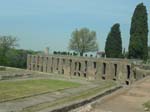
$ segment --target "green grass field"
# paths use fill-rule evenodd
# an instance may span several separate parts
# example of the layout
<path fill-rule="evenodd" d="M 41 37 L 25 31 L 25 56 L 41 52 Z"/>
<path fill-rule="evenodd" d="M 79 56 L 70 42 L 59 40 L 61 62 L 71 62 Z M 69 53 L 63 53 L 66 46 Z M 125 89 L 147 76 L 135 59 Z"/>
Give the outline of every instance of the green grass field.
<path fill-rule="evenodd" d="M 70 95 L 72 96 L 65 97 L 61 99 L 59 99 L 53 102 L 48 102 L 42 103 L 35 105 L 34 105 L 30 107 L 24 108 L 23 111 L 20 112 L 36 112 L 47 108 L 51 108 L 56 106 L 60 106 L 67 103 L 79 100 L 81 100 L 89 98 L 92 96 L 94 96 L 99 93 L 107 89 L 107 90 L 111 88 L 111 87 L 115 87 L 116 85 L 117 84 L 111 81 L 109 82 L 106 81 L 101 84 L 103 85 L 101 85 L 98 87 L 97 87 L 84 91 L 81 90 L 78 94 Z"/>
<path fill-rule="evenodd" d="M 24 80 L 14 81 L 0 82 L 0 102 L 14 99 L 24 97 L 30 96 L 43 93 L 56 91 L 62 89 L 71 88 L 80 86 L 80 84 L 72 82 L 63 81 L 57 80 L 48 79 L 44 80 L 45 79 L 41 79 L 37 80 Z"/>

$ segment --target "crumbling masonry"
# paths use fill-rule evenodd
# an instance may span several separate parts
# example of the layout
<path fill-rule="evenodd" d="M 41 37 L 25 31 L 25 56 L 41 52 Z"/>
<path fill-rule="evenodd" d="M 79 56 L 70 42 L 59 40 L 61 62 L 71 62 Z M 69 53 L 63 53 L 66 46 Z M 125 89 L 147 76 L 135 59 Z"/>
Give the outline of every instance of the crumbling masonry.
<path fill-rule="evenodd" d="M 124 84 L 129 84 L 141 78 L 141 74 L 139 74 L 130 60 L 124 59 L 111 59 L 87 57 L 79 57 L 69 56 L 51 55 L 28 55 L 27 60 L 27 69 L 30 70 L 43 72 L 61 74 L 61 75 L 65 75 L 68 77 L 72 77 L 76 76 L 77 77 L 82 77 L 91 80 L 105 80 L 109 79 L 117 81 Z"/>

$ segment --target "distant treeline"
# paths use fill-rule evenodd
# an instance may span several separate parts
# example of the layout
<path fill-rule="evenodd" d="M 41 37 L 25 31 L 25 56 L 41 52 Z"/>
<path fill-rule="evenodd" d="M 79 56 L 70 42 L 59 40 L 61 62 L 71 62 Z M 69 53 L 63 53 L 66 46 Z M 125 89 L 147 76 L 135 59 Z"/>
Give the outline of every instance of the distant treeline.
<path fill-rule="evenodd" d="M 6 54 L 6 56 L 3 62 L 4 63 L 0 63 L 1 66 L 7 66 L 19 68 L 26 68 L 27 62 L 27 55 L 30 54 L 35 54 L 39 53 L 31 50 L 16 49 L 9 49 L 9 50 Z"/>
<path fill-rule="evenodd" d="M 73 56 L 77 56 L 79 54 L 75 52 L 72 52 L 74 53 L 68 52 L 62 51 L 64 52 L 58 51 L 54 51 L 53 54 L 58 55 L 64 55 Z"/>

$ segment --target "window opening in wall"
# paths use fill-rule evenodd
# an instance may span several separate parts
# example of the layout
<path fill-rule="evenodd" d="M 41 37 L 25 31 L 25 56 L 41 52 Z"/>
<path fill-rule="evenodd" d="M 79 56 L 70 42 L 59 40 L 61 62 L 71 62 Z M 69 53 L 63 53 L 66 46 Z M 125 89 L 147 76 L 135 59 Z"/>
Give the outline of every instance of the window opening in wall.
<path fill-rule="evenodd" d="M 39 72 L 39 65 L 37 65 L 37 69 Z"/>
<path fill-rule="evenodd" d="M 46 64 L 48 64 L 48 57 L 46 57 Z"/>
<path fill-rule="evenodd" d="M 70 58 L 69 62 L 70 74 L 71 76 L 71 70 L 72 64 L 72 60 Z"/>
<path fill-rule="evenodd" d="M 53 66 L 54 58 L 52 56 L 52 61 L 51 66 Z"/>
<path fill-rule="evenodd" d="M 102 78 L 102 80 L 105 80 L 106 79 L 103 75 Z"/>
<path fill-rule="evenodd" d="M 127 79 L 130 79 L 130 67 L 131 66 L 127 65 Z"/>
<path fill-rule="evenodd" d="M 106 74 L 106 63 L 103 63 L 103 74 Z"/>
<path fill-rule="evenodd" d="M 95 61 L 94 63 L 93 61 L 94 68 L 95 70 L 97 66 Z"/>
<path fill-rule="evenodd" d="M 59 62 L 59 58 L 57 58 L 57 65 L 56 70 L 58 70 Z"/>
<path fill-rule="evenodd" d="M 72 62 L 72 60 L 68 60 L 70 61 L 70 66 Z"/>
<path fill-rule="evenodd" d="M 84 75 L 85 79 L 87 76 L 85 72 Z"/>
<path fill-rule="evenodd" d="M 116 78 L 113 78 L 114 81 L 116 81 Z"/>
<path fill-rule="evenodd" d="M 62 74 L 64 74 L 64 69 L 62 69 Z"/>
<path fill-rule="evenodd" d="M 87 61 L 85 61 L 85 73 L 87 70 Z"/>
<path fill-rule="evenodd" d="M 126 85 L 129 85 L 129 81 L 126 81 Z"/>
<path fill-rule="evenodd" d="M 78 69 L 80 72 L 81 68 L 81 63 L 79 61 L 79 69 Z"/>
<path fill-rule="evenodd" d="M 115 78 L 117 75 L 117 64 L 114 64 L 115 72 Z"/>
<path fill-rule="evenodd" d="M 35 70 L 35 65 L 33 65 L 33 70 Z"/>
<path fill-rule="evenodd" d="M 78 71 L 78 75 L 80 78 L 80 73 Z"/>

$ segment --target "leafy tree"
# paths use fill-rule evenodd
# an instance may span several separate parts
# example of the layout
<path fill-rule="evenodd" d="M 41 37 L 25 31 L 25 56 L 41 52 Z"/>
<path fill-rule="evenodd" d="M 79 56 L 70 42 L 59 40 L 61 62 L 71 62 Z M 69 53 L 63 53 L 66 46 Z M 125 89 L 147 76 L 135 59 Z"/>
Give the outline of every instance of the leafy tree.
<path fill-rule="evenodd" d="M 74 31 L 72 33 L 69 45 L 69 49 L 74 51 L 80 53 L 80 56 L 83 56 L 84 53 L 89 52 L 93 52 L 98 50 L 98 46 L 96 36 L 96 32 L 94 31 L 90 31 L 90 30 L 86 28 L 83 28 L 79 30 L 77 29 Z"/>
<path fill-rule="evenodd" d="M 6 55 L 9 50 L 10 49 L 15 47 L 19 44 L 17 44 L 17 39 L 15 37 L 9 36 L 0 36 L 0 65 L 6 65 L 7 64 L 7 60 L 6 57 L 7 59 Z"/>
<path fill-rule="evenodd" d="M 30 54 L 36 54 L 40 52 L 37 52 L 29 50 L 15 49 L 16 46 L 18 46 L 17 42 L 17 38 L 10 36 L 0 36 L 0 65 L 3 66 L 17 67 L 20 68 L 26 68 L 27 55 Z"/>
<path fill-rule="evenodd" d="M 138 4 L 134 12 L 132 19 L 130 32 L 130 36 L 129 51 L 129 58 L 144 59 L 146 60 L 148 56 L 148 20 L 146 6 L 145 7 L 143 3 L 139 3 L 141 4 Z"/>
<path fill-rule="evenodd" d="M 118 58 L 122 57 L 122 42 L 120 29 L 120 25 L 117 23 L 113 25 L 110 32 L 109 33 L 106 41 L 105 48 L 105 52 L 107 57 L 110 58 Z"/>

